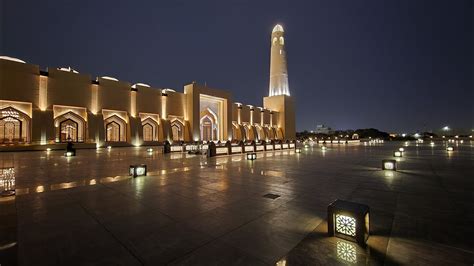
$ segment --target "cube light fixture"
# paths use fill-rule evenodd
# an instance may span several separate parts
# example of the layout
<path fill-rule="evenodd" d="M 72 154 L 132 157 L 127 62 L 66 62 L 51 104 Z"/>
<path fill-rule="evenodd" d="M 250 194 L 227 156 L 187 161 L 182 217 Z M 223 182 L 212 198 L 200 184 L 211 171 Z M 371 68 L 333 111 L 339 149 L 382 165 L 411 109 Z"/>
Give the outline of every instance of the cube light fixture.
<path fill-rule="evenodd" d="M 140 176 L 146 176 L 147 174 L 147 166 L 144 164 L 140 164 L 138 165 L 130 165 L 129 171 L 129 175 L 135 177 L 133 178 Z"/>
<path fill-rule="evenodd" d="M 394 157 L 402 157 L 402 155 L 403 153 L 399 151 L 395 151 L 393 154 Z"/>
<path fill-rule="evenodd" d="M 382 160 L 382 168 L 383 170 L 387 170 L 396 171 L 397 167 L 396 162 L 396 160 Z"/>
<path fill-rule="evenodd" d="M 370 228 L 369 215 L 370 209 L 367 205 L 358 203 L 341 200 L 338 199 L 328 206 L 328 233 L 330 236 L 334 236 L 351 241 L 356 242 L 364 247 L 369 236 L 369 226 Z"/>
<path fill-rule="evenodd" d="M 255 152 L 249 152 L 251 153 L 247 153 L 246 156 L 247 160 L 256 160 L 257 158 L 257 156 Z"/>

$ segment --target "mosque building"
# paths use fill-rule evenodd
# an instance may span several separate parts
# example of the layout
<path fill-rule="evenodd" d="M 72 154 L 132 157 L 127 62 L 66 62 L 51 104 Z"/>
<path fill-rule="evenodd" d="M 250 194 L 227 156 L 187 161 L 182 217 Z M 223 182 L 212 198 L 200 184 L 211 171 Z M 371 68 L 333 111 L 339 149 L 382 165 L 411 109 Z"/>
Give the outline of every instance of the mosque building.
<path fill-rule="evenodd" d="M 263 99 L 263 106 L 232 102 L 232 95 L 227 91 L 208 87 L 194 82 L 184 86 L 184 92 L 154 87 L 143 83 L 132 84 L 112 77 L 104 76 L 92 79 L 90 75 L 81 73 L 69 67 L 49 68 L 45 71 L 37 65 L 29 64 L 19 59 L 6 56 L 0 56 L 0 149 L 7 147 L 37 148 L 42 146 L 73 142 L 79 147 L 85 147 L 159 145 L 165 141 L 176 142 L 215 141 L 283 141 L 295 139 L 295 120 L 294 101 L 290 95 L 287 70 L 284 31 L 282 25 L 275 25 L 271 35 L 271 49 L 269 95 Z"/>

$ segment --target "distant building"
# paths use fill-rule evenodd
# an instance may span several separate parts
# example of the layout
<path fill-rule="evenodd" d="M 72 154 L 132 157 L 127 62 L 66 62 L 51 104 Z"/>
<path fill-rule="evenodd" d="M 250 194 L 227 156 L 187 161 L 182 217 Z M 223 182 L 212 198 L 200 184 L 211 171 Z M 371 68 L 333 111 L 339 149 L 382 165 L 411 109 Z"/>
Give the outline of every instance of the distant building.
<path fill-rule="evenodd" d="M 317 134 L 330 134 L 334 133 L 334 130 L 331 128 L 321 124 L 322 125 L 317 125 L 315 130 L 313 131 Z"/>

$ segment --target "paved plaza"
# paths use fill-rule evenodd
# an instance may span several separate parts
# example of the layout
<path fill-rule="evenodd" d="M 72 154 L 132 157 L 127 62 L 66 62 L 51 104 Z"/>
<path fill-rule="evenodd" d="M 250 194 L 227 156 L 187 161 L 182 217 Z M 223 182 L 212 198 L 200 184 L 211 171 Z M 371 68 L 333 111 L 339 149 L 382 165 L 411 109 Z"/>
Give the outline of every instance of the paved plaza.
<path fill-rule="evenodd" d="M 17 197 L 0 199 L 0 233 L 17 245 L 0 251 L 6 254 L 0 258 L 23 265 L 329 265 L 348 264 L 470 265 L 474 264 L 474 142 L 465 141 L 449 153 L 441 141 L 434 145 L 409 143 L 398 163 L 399 172 L 381 171 L 381 159 L 393 159 L 392 154 L 403 142 L 368 145 L 329 145 L 325 152 L 317 144 L 299 154 L 292 150 L 258 153 L 257 161 L 247 161 L 244 155 L 238 155 L 209 158 L 181 153 L 162 154 L 159 148 L 148 154 L 145 147 L 79 150 L 77 157 L 65 158 L 62 151 L 38 152 L 0 152 L 0 168 L 15 167 Z M 367 247 L 363 248 L 352 242 L 327 236 L 327 206 L 337 198 L 370 205 L 370 234 Z M 147 163 L 149 174 L 145 177 L 129 178 L 128 171 L 129 164 Z M 18 252 L 15 260 L 6 250 Z"/>

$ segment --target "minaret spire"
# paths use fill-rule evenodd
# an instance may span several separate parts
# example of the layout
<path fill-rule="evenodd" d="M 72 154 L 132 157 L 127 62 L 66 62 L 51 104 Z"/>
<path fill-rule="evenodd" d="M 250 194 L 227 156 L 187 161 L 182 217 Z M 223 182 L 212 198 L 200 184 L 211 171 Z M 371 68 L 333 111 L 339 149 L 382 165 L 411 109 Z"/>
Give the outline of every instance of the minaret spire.
<path fill-rule="evenodd" d="M 286 56 L 285 46 L 284 31 L 281 25 L 277 24 L 273 29 L 271 36 L 271 49 L 270 72 L 269 96 L 286 95 L 290 95 L 289 89 Z"/>

